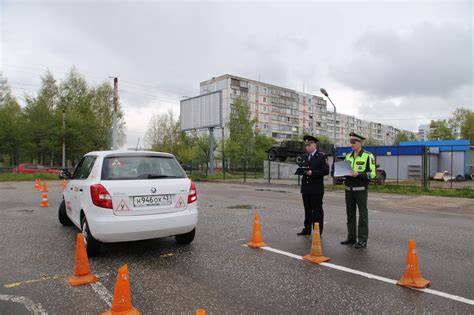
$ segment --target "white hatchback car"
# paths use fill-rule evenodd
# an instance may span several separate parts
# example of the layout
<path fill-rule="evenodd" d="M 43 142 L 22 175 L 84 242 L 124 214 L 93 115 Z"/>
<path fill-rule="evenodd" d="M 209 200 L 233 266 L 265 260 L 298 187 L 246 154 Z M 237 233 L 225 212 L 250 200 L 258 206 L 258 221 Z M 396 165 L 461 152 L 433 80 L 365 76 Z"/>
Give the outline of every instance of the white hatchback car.
<path fill-rule="evenodd" d="M 101 242 L 106 243 L 141 240 L 162 237 L 175 236 L 177 243 L 186 244 L 192 242 L 195 236 L 198 214 L 196 185 L 190 180 L 172 154 L 143 151 L 99 151 L 86 154 L 76 167 L 73 174 L 66 174 L 70 180 L 63 194 L 63 200 L 59 208 L 59 222 L 64 225 L 75 225 L 82 230 L 88 255 L 93 256 L 98 254 Z"/>

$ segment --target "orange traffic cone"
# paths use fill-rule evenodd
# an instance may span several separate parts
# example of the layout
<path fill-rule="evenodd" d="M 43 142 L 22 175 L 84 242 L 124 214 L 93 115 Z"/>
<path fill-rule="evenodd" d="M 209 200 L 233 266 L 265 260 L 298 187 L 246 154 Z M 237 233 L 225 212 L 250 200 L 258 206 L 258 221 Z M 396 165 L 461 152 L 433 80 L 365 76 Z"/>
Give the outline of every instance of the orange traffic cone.
<path fill-rule="evenodd" d="M 42 191 L 42 197 L 40 205 L 40 207 L 47 207 L 49 206 L 48 195 L 48 190 L 47 185 L 45 180 Z"/>
<path fill-rule="evenodd" d="M 203 309 L 200 309 L 196 310 L 196 315 L 206 315 L 206 311 Z"/>
<path fill-rule="evenodd" d="M 90 272 L 90 267 L 86 250 L 82 233 L 77 233 L 76 240 L 76 251 L 75 258 L 74 275 L 68 278 L 69 283 L 73 286 L 77 286 L 90 283 L 94 283 L 98 280 L 96 276 Z"/>
<path fill-rule="evenodd" d="M 423 278 L 419 269 L 418 258 L 417 258 L 415 241 L 410 239 L 409 243 L 407 257 L 406 262 L 406 266 L 404 274 L 401 278 L 397 283 L 398 285 L 402 286 L 418 288 L 426 288 L 430 283 L 430 281 Z"/>
<path fill-rule="evenodd" d="M 309 254 L 305 256 L 303 256 L 303 259 L 318 264 L 330 260 L 330 258 L 322 255 L 322 251 L 321 244 L 319 228 L 319 223 L 315 223 L 314 226 L 311 250 Z"/>
<path fill-rule="evenodd" d="M 258 213 L 256 213 L 254 221 L 252 239 L 247 245 L 252 248 L 258 248 L 267 246 L 267 244 L 263 242 L 261 231 L 260 217 Z"/>
<path fill-rule="evenodd" d="M 128 269 L 127 265 L 123 265 L 123 266 L 119 268 L 116 283 L 114 290 L 114 296 L 112 305 L 109 311 L 101 314 L 106 315 L 118 314 L 122 315 L 135 314 L 141 314 L 138 310 L 134 308 L 131 302 L 130 285 L 129 280 Z"/>
<path fill-rule="evenodd" d="M 44 192 L 48 192 L 47 182 L 45 178 L 43 181 L 42 191 Z"/>
<path fill-rule="evenodd" d="M 38 190 L 39 187 L 38 178 L 36 178 L 35 181 L 34 189 L 37 190 Z"/>
<path fill-rule="evenodd" d="M 40 191 L 42 191 L 42 186 L 41 179 L 38 179 L 38 186 L 37 190 Z"/>

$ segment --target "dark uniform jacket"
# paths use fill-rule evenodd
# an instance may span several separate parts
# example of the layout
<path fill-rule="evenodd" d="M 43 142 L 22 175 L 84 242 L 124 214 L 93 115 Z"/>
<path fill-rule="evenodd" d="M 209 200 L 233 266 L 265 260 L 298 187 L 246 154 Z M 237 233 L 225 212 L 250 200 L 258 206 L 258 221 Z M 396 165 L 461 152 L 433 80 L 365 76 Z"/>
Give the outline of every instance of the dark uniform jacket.
<path fill-rule="evenodd" d="M 312 158 L 308 163 L 309 154 L 305 154 L 303 157 L 302 167 L 309 167 L 310 170 L 312 170 L 312 175 L 310 176 L 303 175 L 302 180 L 301 189 L 301 193 L 308 194 L 324 194 L 324 176 L 329 174 L 329 166 L 327 156 L 323 153 L 318 150 L 314 154 Z"/>

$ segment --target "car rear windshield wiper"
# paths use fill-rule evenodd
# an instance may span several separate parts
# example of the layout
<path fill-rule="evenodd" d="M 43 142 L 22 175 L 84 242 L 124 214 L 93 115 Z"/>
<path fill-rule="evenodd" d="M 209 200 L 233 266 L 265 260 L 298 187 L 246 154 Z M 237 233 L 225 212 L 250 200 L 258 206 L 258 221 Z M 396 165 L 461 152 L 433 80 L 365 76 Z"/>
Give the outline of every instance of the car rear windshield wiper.
<path fill-rule="evenodd" d="M 176 178 L 176 176 L 164 175 L 152 174 L 148 174 L 148 179 L 152 179 L 165 178 Z"/>

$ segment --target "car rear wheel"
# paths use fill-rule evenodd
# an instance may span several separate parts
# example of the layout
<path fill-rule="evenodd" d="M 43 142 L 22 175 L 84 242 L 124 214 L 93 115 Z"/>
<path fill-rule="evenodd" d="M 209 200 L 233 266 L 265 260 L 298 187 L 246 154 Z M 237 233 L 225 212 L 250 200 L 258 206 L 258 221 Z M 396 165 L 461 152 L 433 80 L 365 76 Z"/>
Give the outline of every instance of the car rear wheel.
<path fill-rule="evenodd" d="M 65 202 L 63 199 L 59 207 L 58 214 L 58 218 L 60 223 L 65 226 L 71 226 L 72 224 L 72 222 L 67 215 L 66 210 Z"/>
<path fill-rule="evenodd" d="M 277 156 L 276 157 L 276 152 L 272 150 L 273 151 L 269 151 L 268 154 L 268 159 L 271 161 L 275 161 Z"/>
<path fill-rule="evenodd" d="M 297 155 L 295 158 L 295 160 L 296 164 L 301 165 L 303 161 L 303 156 L 301 155 Z"/>
<path fill-rule="evenodd" d="M 95 239 L 92 235 L 89 228 L 86 218 L 83 216 L 81 224 L 83 237 L 84 237 L 84 242 L 85 244 L 88 257 L 93 257 L 97 255 L 99 253 L 100 249 L 100 242 Z"/>
<path fill-rule="evenodd" d="M 192 242 L 194 240 L 195 236 L 196 229 L 193 229 L 191 232 L 183 234 L 177 235 L 175 237 L 176 242 L 179 244 L 188 244 Z"/>

